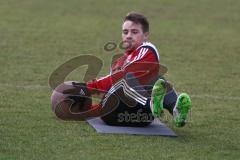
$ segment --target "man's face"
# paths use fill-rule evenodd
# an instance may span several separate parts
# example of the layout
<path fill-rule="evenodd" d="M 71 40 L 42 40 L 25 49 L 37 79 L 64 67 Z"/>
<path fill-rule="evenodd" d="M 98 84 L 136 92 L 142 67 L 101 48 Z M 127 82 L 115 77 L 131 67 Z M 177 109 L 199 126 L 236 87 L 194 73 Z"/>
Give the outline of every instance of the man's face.
<path fill-rule="evenodd" d="M 122 40 L 125 48 L 127 48 L 127 50 L 133 50 L 137 48 L 139 46 L 145 41 L 147 40 L 149 33 L 147 32 L 143 32 L 141 24 L 137 24 L 131 21 L 128 20 L 124 22 L 122 26 Z"/>

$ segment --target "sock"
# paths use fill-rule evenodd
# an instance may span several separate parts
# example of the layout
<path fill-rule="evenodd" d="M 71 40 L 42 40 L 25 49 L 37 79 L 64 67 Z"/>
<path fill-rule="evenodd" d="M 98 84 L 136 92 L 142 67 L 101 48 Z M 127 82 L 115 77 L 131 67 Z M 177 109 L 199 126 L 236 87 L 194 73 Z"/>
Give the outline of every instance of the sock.
<path fill-rule="evenodd" d="M 168 110 L 171 114 L 173 114 L 173 110 L 175 106 L 177 99 L 178 96 L 177 95 L 176 91 L 173 89 L 167 93 L 164 98 L 163 105 L 164 108 Z"/>

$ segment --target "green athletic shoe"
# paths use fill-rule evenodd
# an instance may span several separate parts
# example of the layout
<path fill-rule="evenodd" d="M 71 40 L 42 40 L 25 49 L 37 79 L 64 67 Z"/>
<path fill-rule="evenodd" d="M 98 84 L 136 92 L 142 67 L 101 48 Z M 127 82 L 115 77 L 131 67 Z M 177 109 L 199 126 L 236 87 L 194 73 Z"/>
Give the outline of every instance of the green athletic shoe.
<path fill-rule="evenodd" d="M 160 79 L 156 81 L 153 87 L 151 95 L 151 103 L 150 107 L 152 112 L 154 116 L 160 118 L 163 113 L 163 100 L 166 93 L 166 88 L 165 81 L 162 79 Z"/>
<path fill-rule="evenodd" d="M 184 93 L 181 93 L 178 97 L 176 104 L 173 111 L 174 121 L 175 119 L 175 125 L 178 127 L 182 127 L 186 124 L 186 120 L 189 112 L 191 108 L 191 100 L 188 94 Z"/>

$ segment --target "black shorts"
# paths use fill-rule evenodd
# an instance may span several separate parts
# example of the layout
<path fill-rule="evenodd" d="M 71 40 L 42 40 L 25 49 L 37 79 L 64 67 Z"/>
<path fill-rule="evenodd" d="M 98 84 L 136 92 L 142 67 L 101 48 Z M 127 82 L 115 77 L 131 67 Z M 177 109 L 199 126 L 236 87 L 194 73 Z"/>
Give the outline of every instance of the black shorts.
<path fill-rule="evenodd" d="M 124 126 L 143 127 L 149 125 L 154 119 L 154 118 L 150 109 L 150 107 L 148 104 L 144 105 L 133 100 L 133 105 L 131 104 L 125 103 L 127 102 L 123 100 L 126 98 L 130 98 L 128 97 L 123 97 L 122 95 L 124 94 L 122 89 L 118 89 L 117 91 L 113 93 L 115 95 L 110 95 L 119 98 L 115 100 L 119 101 L 117 103 L 113 102 L 117 105 L 112 107 L 115 108 L 109 113 L 101 117 L 104 122 L 109 125 L 116 126 Z M 105 105 L 109 105 L 108 99 L 105 104 Z M 119 92 L 122 92 L 123 94 L 122 93 L 120 98 L 119 96 Z"/>
<path fill-rule="evenodd" d="M 154 120 L 154 116 L 152 114 L 150 107 L 150 103 L 149 94 L 140 86 L 131 87 L 124 79 L 123 80 L 114 85 L 104 97 L 101 103 L 103 108 L 111 106 L 111 111 L 101 117 L 104 122 L 109 125 L 120 126 L 126 126 L 143 127 L 148 125 Z"/>

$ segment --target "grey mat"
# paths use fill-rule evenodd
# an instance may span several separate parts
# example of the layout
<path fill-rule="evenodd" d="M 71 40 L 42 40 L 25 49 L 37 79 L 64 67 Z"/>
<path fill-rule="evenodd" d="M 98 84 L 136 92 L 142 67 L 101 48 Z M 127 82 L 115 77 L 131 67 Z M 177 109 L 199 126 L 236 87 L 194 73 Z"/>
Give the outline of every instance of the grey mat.
<path fill-rule="evenodd" d="M 158 136 L 156 135 L 163 136 L 167 136 L 176 137 L 177 135 L 169 128 L 159 120 L 157 119 L 154 120 L 149 126 L 145 127 L 127 127 L 111 126 L 107 125 L 99 118 L 94 118 L 86 121 L 99 133 L 106 133 L 117 134 L 121 134 L 140 135 L 153 135 Z"/>

